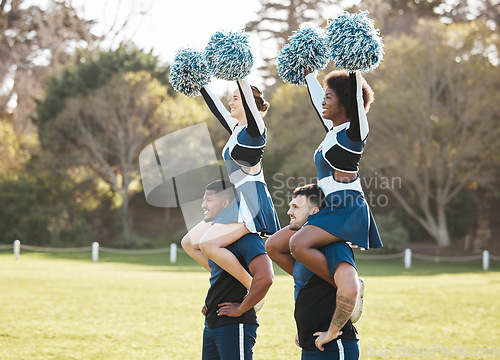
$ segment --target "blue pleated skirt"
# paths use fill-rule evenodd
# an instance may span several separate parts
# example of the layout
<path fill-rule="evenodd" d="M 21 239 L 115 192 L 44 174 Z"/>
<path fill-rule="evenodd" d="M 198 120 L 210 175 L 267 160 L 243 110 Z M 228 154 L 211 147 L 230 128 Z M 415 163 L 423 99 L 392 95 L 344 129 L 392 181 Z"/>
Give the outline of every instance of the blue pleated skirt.
<path fill-rule="evenodd" d="M 326 196 L 326 206 L 315 214 L 311 215 L 305 225 L 314 225 L 347 242 L 365 249 L 374 248 L 379 248 L 383 246 L 373 215 L 361 192 L 353 190 L 343 190 L 331 193 Z"/>
<path fill-rule="evenodd" d="M 235 223 L 244 223 L 250 232 L 258 233 L 262 236 L 272 235 L 280 229 L 279 220 L 271 197 L 265 183 L 249 181 L 242 184 L 236 187 L 236 199 L 217 216 L 212 223 L 220 223 L 224 224 Z"/>

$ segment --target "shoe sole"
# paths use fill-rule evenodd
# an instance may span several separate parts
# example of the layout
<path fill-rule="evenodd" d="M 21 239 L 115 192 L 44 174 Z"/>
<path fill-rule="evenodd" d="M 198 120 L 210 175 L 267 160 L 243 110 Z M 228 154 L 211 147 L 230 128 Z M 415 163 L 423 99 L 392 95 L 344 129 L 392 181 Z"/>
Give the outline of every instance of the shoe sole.
<path fill-rule="evenodd" d="M 362 314 L 363 307 L 364 287 L 364 282 L 360 277 L 359 280 L 359 286 L 358 295 L 356 300 L 356 304 L 354 308 L 353 313 L 351 317 L 351 321 L 352 323 L 356 323 L 360 318 Z"/>
<path fill-rule="evenodd" d="M 265 302 L 265 298 L 264 298 L 260 301 L 253 307 L 255 311 L 256 312 L 260 311 L 263 307 Z"/>

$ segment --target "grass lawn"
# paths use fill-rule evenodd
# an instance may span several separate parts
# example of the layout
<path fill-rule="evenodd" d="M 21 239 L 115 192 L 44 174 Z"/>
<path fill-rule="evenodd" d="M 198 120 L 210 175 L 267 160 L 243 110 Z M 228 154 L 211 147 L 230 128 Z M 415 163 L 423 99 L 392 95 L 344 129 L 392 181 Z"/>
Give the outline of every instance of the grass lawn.
<path fill-rule="evenodd" d="M 201 359 L 201 340 L 204 321 L 200 311 L 208 286 L 208 274 L 184 255 L 180 255 L 175 266 L 169 265 L 169 254 L 132 256 L 101 253 L 98 263 L 90 262 L 90 253 L 36 253 L 25 251 L 17 261 L 10 251 L 0 251 L 0 360 L 46 359 L 118 359 L 122 360 L 141 359 Z M 429 357 L 444 359 L 500 359 L 500 265 L 492 262 L 492 271 L 482 272 L 480 262 L 460 264 L 438 264 L 415 262 L 411 270 L 404 270 L 401 261 L 358 260 L 358 269 L 366 284 L 364 314 L 356 326 L 360 335 L 361 359 L 383 359 Z M 254 359 L 300 359 L 300 351 L 293 343 L 295 328 L 293 317 L 293 285 L 292 278 L 276 270 L 276 279 L 266 299 L 266 304 L 259 314 L 260 325 Z M 475 357 L 476 349 L 483 353 Z"/>

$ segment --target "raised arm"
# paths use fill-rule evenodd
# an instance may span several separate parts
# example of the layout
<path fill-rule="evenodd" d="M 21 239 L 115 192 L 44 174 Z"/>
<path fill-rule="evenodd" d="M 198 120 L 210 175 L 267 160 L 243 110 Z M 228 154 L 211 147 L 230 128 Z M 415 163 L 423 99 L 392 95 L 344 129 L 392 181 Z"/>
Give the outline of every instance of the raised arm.
<path fill-rule="evenodd" d="M 265 125 L 261 115 L 254 100 L 253 94 L 250 86 L 247 80 L 243 79 L 238 81 L 237 82 L 240 93 L 241 94 L 242 102 L 247 120 L 247 126 L 246 130 L 249 135 L 253 137 L 258 137 L 264 134 L 265 129 Z"/>
<path fill-rule="evenodd" d="M 225 129 L 231 134 L 234 127 L 238 124 L 237 120 L 231 117 L 230 113 L 224 106 L 217 96 L 207 87 L 203 86 L 200 91 L 203 97 L 209 108 Z"/>
<path fill-rule="evenodd" d="M 363 79 L 360 72 L 358 71 L 355 73 L 349 73 L 349 102 L 350 124 L 346 132 L 349 138 L 353 141 L 364 141 L 368 135 L 369 131 L 369 127 L 364 107 L 362 87 L 363 83 Z"/>
<path fill-rule="evenodd" d="M 318 82 L 314 73 L 309 73 L 305 78 L 307 87 L 312 104 L 326 132 L 328 132 L 333 126 L 332 121 L 322 118 L 322 104 L 324 97 L 324 91 L 319 82 Z"/>

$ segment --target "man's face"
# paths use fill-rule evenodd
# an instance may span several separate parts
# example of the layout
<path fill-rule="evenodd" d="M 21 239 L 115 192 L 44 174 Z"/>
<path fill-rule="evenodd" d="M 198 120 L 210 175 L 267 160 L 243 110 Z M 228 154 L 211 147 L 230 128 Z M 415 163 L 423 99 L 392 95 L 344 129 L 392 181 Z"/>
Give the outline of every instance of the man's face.
<path fill-rule="evenodd" d="M 204 200 L 201 206 L 204 212 L 204 221 L 207 222 L 213 221 L 220 213 L 229 203 L 229 201 L 222 193 L 224 191 L 217 193 L 213 190 L 206 190 L 203 199 Z"/>
<path fill-rule="evenodd" d="M 305 195 L 299 195 L 294 197 L 289 204 L 289 209 L 287 213 L 290 217 L 290 223 L 289 228 L 292 230 L 299 230 L 306 222 L 309 216 L 319 211 L 319 208 L 310 202 Z"/>

